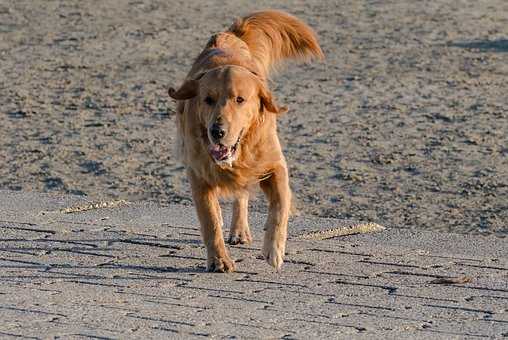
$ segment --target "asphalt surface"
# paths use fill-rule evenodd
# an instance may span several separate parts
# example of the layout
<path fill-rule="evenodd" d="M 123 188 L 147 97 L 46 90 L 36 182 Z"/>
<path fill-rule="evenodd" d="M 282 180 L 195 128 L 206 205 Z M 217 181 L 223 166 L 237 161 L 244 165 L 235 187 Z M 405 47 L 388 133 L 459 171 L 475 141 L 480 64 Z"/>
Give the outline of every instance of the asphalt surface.
<path fill-rule="evenodd" d="M 434 339 L 502 338 L 508 336 L 508 251 L 505 239 L 492 236 L 477 236 L 413 231 L 340 220 L 299 217 L 291 221 L 286 261 L 281 272 L 276 272 L 260 258 L 260 243 L 264 214 L 251 214 L 254 241 L 253 245 L 229 247 L 237 264 L 237 272 L 230 274 L 206 273 L 205 254 L 193 208 L 179 205 L 162 206 L 152 203 L 117 201 L 93 201 L 77 196 L 0 191 L 0 338 L 55 339 L 201 338 L 205 337 L 228 338 L 328 339 L 332 338 L 361 339 L 375 338 Z"/>

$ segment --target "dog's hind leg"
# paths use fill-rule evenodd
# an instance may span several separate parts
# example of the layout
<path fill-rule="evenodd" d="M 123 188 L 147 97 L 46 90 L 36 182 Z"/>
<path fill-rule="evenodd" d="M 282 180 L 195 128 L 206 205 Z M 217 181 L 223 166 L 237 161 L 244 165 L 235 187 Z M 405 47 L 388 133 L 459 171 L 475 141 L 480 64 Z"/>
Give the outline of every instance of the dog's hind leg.
<path fill-rule="evenodd" d="M 262 181 L 260 185 L 266 196 L 269 202 L 269 212 L 265 227 L 265 233 L 262 253 L 266 261 L 278 270 L 281 268 L 285 253 L 285 249 L 287 234 L 287 227 L 291 204 L 291 192 L 289 186 L 289 181 L 287 168 L 284 162 L 276 167 L 270 177 Z"/>
<path fill-rule="evenodd" d="M 248 202 L 249 196 L 248 192 L 237 195 L 235 199 L 233 205 L 233 213 L 231 222 L 230 235 L 228 241 L 228 243 L 233 245 L 238 244 L 249 244 L 252 242 L 252 238 L 249 227 L 248 220 Z"/>
<path fill-rule="evenodd" d="M 229 256 L 225 246 L 222 234 L 222 217 L 216 190 L 204 181 L 197 177 L 192 170 L 188 170 L 188 177 L 191 185 L 194 204 L 195 204 L 199 221 L 201 226 L 201 234 L 207 250 L 207 270 L 214 272 L 231 272 L 235 270 L 234 262 Z"/>

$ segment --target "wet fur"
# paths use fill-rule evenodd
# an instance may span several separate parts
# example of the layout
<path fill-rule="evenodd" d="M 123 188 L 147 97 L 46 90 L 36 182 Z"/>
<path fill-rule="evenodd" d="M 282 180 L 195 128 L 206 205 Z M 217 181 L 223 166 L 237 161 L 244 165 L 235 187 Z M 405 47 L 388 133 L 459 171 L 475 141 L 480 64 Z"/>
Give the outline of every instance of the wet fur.
<path fill-rule="evenodd" d="M 258 185 L 263 189 L 270 203 L 270 209 L 266 227 L 263 254 L 268 262 L 279 270 L 283 260 L 287 231 L 287 223 L 291 201 L 286 164 L 277 135 L 276 118 L 287 109 L 277 105 L 268 87 L 267 80 L 271 72 L 288 59 L 307 61 L 313 58 L 324 58 L 313 31 L 297 18 L 281 11 L 261 11 L 237 20 L 227 31 L 214 35 L 196 60 L 183 84 L 178 90 L 170 89 L 168 94 L 177 100 L 178 153 L 186 166 L 201 227 L 202 236 L 208 252 L 207 268 L 211 271 L 229 272 L 234 270 L 234 263 L 228 255 L 222 236 L 222 218 L 217 197 L 234 196 L 233 216 L 229 243 L 250 243 L 251 239 L 247 218 L 248 195 L 251 189 Z M 242 136 L 237 153 L 237 158 L 231 167 L 217 164 L 208 153 L 207 123 L 210 118 L 207 114 L 199 92 L 204 88 L 220 89 L 224 87 L 223 80 L 234 82 L 227 85 L 234 89 L 242 84 L 251 84 L 259 99 L 249 101 L 242 110 L 255 113 L 250 121 L 244 123 Z M 229 124 L 238 129 L 234 120 Z"/>

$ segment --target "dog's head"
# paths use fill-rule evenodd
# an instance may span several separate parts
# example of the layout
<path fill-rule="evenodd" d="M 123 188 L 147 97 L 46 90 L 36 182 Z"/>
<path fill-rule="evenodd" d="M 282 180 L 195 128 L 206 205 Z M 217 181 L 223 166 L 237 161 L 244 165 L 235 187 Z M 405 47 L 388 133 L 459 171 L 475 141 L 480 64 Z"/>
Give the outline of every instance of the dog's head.
<path fill-rule="evenodd" d="M 169 94 L 173 99 L 182 100 L 194 98 L 197 105 L 195 114 L 199 115 L 200 122 L 207 132 L 206 143 L 210 154 L 214 161 L 220 165 L 227 164 L 231 165 L 237 157 L 237 152 L 244 136 L 248 133 L 253 126 L 260 126 L 254 122 L 262 122 L 267 111 L 276 114 L 287 112 L 287 108 L 277 106 L 270 92 L 263 81 L 255 74 L 246 68 L 240 66 L 228 65 L 215 68 L 199 75 L 196 79 L 188 80 L 177 90 L 169 88 Z"/>

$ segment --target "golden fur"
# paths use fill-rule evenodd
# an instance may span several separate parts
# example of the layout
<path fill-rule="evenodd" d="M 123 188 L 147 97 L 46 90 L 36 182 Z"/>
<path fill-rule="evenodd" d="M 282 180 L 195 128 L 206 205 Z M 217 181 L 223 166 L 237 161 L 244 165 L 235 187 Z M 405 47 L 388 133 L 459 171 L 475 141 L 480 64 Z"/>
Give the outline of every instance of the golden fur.
<path fill-rule="evenodd" d="M 230 196 L 234 197 L 233 212 L 229 243 L 251 243 L 251 238 L 247 218 L 249 192 L 253 186 L 259 185 L 267 196 L 270 205 L 263 247 L 263 255 L 269 264 L 280 270 L 284 256 L 291 197 L 286 163 L 279 142 L 276 129 L 276 116 L 288 110 L 277 105 L 268 87 L 267 79 L 273 70 L 288 58 L 304 61 L 324 57 L 314 32 L 300 20 L 284 12 L 269 10 L 254 13 L 238 20 L 226 31 L 213 36 L 195 62 L 179 90 L 169 89 L 170 96 L 177 100 L 178 153 L 186 167 L 201 227 L 201 233 L 208 252 L 207 269 L 211 271 L 230 272 L 236 268 L 225 247 L 222 232 L 222 219 L 218 196 Z M 214 130 L 219 128 L 222 134 Z"/>

